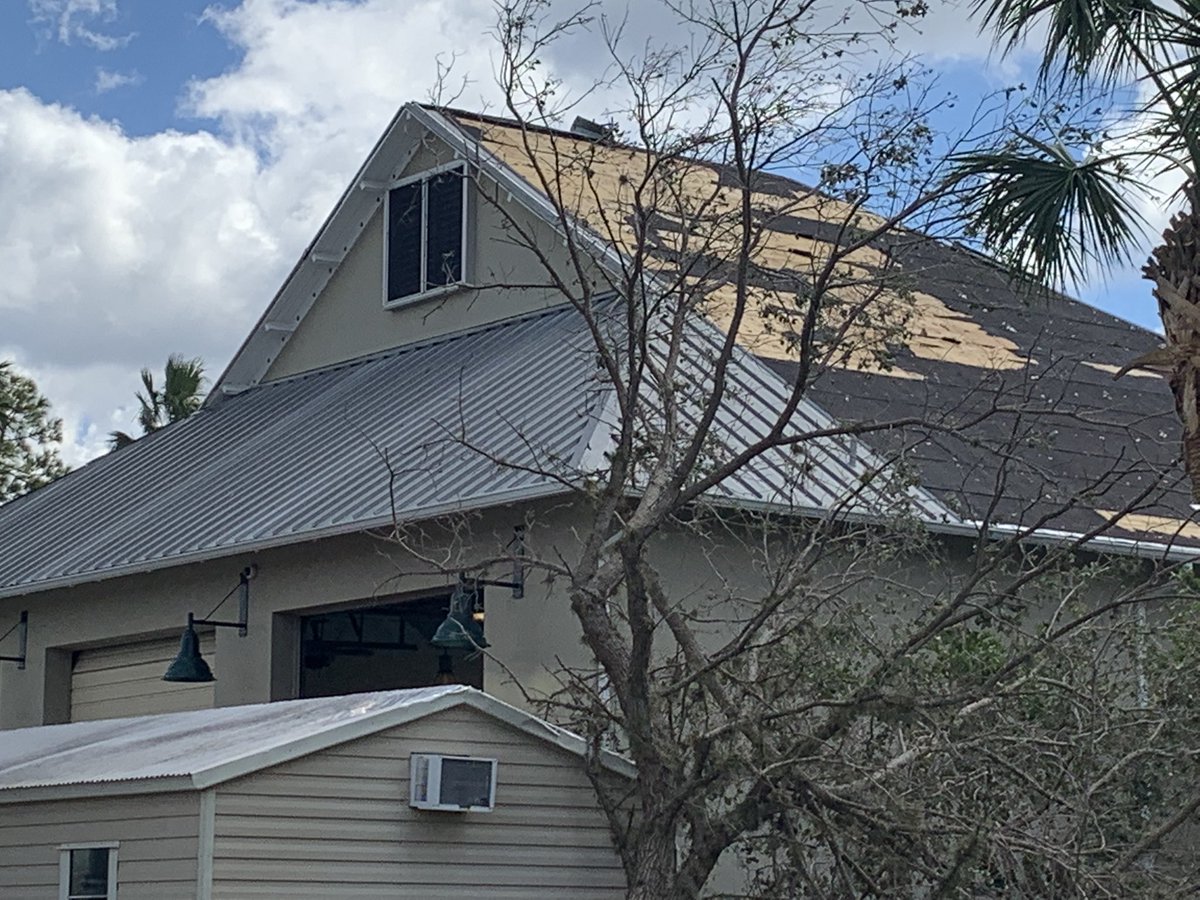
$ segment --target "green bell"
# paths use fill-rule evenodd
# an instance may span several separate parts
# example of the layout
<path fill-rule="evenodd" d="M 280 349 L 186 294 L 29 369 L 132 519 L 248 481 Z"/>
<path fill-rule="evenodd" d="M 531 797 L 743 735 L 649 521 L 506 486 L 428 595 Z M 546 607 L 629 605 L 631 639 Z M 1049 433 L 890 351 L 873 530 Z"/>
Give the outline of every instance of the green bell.
<path fill-rule="evenodd" d="M 212 671 L 200 654 L 198 637 L 193 624 L 193 616 L 189 614 L 188 623 L 182 635 L 180 650 L 163 677 L 163 681 L 182 683 L 206 683 L 215 681 Z"/>
<path fill-rule="evenodd" d="M 451 598 L 449 612 L 445 620 L 441 623 L 430 641 L 431 645 L 441 650 L 457 650 L 470 652 L 490 646 L 485 637 L 481 625 L 473 619 L 475 590 L 468 592 L 464 582 L 460 581 Z"/>

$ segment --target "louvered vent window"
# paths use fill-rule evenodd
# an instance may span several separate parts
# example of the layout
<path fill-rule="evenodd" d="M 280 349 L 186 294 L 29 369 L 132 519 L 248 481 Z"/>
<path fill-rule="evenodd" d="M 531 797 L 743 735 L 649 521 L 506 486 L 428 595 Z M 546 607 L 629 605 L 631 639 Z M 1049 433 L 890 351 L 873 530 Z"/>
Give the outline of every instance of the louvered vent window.
<path fill-rule="evenodd" d="M 464 280 L 466 232 L 465 167 L 458 166 L 403 182 L 388 192 L 386 302 L 391 303 L 460 283 Z"/>

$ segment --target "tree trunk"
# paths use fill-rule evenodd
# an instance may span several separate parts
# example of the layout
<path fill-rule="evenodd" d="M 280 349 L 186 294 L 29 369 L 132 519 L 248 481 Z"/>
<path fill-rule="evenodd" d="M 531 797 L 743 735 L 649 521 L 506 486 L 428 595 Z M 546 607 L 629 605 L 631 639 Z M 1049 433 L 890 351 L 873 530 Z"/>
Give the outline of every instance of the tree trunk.
<path fill-rule="evenodd" d="M 1155 250 L 1143 270 L 1145 276 L 1154 283 L 1154 294 L 1158 301 L 1167 344 L 1175 361 L 1169 381 L 1183 428 L 1183 459 L 1192 484 L 1193 499 L 1200 502 L 1200 211 L 1196 187 L 1190 184 L 1187 188 L 1187 208 L 1173 217 L 1163 236 L 1163 243 Z"/>
<path fill-rule="evenodd" d="M 658 829 L 640 836 L 636 853 L 636 864 L 630 878 L 627 894 L 628 900 L 662 900 L 675 896 L 674 876 L 676 847 L 673 836 L 661 833 Z"/>

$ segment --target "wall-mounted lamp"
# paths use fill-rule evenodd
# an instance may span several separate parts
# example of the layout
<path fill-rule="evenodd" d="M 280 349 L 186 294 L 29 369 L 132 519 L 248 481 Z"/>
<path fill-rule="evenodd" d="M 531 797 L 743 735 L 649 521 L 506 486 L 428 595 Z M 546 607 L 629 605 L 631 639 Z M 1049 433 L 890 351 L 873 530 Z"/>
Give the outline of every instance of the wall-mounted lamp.
<path fill-rule="evenodd" d="M 4 635 L 0 638 L 9 636 L 15 629 L 17 633 L 18 655 L 0 655 L 0 661 L 15 662 L 19 671 L 26 668 L 28 626 L 28 611 L 22 611 L 19 616 L 18 623 Z"/>
<path fill-rule="evenodd" d="M 200 653 L 199 639 L 194 626 L 203 625 L 218 627 L 236 627 L 240 636 L 246 636 L 248 622 L 249 582 L 257 573 L 257 566 L 252 564 L 240 573 L 238 586 L 221 600 L 208 616 L 210 616 L 236 591 L 239 595 L 239 619 L 235 622 L 214 620 L 210 618 L 196 619 L 192 611 L 188 613 L 186 626 L 181 638 L 180 650 L 163 677 L 164 681 L 182 683 L 206 683 L 216 680 L 211 669 Z"/>
<path fill-rule="evenodd" d="M 459 573 L 458 582 L 451 597 L 448 615 L 440 625 L 430 641 L 431 645 L 442 650 L 472 651 L 487 648 L 489 644 L 483 634 L 481 610 L 478 601 L 478 593 L 482 585 L 511 588 L 513 598 L 520 599 L 524 597 L 525 571 L 524 565 L 525 547 L 523 526 L 515 526 L 514 536 L 508 547 L 513 549 L 513 575 L 510 581 L 479 579 L 468 579 L 464 573 Z"/>

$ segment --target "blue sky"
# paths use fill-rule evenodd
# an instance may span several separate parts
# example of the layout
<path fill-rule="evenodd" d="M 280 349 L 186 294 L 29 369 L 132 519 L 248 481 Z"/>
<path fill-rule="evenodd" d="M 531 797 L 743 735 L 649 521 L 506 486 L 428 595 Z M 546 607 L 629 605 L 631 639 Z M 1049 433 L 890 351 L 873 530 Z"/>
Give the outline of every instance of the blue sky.
<path fill-rule="evenodd" d="M 192 79 L 212 77 L 237 62 L 238 50 L 203 16 L 212 3 L 201 0 L 125 0 L 112 4 L 81 4 L 77 10 L 65 3 L 26 3 L 19 0 L 9 0 L 0 7 L 0 88 L 25 88 L 43 100 L 64 104 L 120 124 L 131 135 L 149 134 L 167 127 L 196 127 L 177 116 L 181 88 Z"/>
<path fill-rule="evenodd" d="M 170 351 L 205 358 L 214 377 L 222 369 L 397 107 L 408 99 L 426 99 L 437 60 L 457 54 L 456 70 L 471 79 L 462 106 L 496 98 L 487 33 L 494 15 L 486 0 L 5 0 L 0 5 L 0 210 L 0 271 L 0 354 L 32 373 L 66 424 L 65 457 L 75 464 L 101 453 L 109 430 L 131 427 L 140 366 L 159 368 Z M 906 35 L 904 50 L 923 55 L 968 110 L 980 95 L 1025 78 L 1018 61 L 997 61 L 958 4 L 935 4 L 920 33 Z M 1084 298 L 1148 327 L 1156 324 L 1154 303 L 1135 271 L 1083 290 Z M 601 63 L 598 42 L 584 40 L 552 61 L 568 87 L 589 82 Z M 663 33 L 652 4 L 631 3 L 630 33 Z"/>

